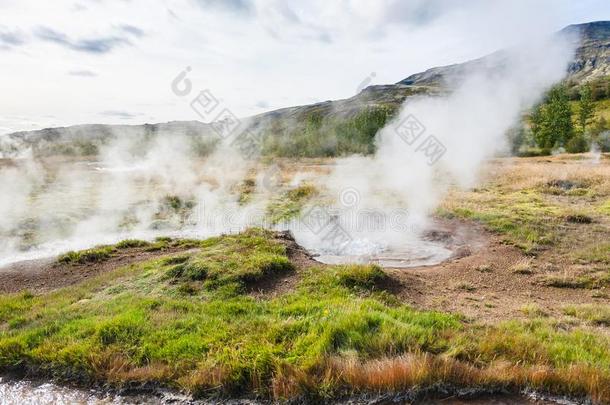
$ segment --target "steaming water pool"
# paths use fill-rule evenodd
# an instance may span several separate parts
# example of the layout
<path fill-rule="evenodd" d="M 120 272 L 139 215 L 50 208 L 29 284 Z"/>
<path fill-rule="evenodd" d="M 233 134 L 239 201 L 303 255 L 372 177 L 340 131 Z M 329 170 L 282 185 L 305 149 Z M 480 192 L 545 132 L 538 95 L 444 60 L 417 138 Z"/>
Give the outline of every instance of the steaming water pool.
<path fill-rule="evenodd" d="M 311 253 L 314 259 L 322 263 L 331 265 L 344 264 L 376 264 L 382 267 L 393 268 L 405 268 L 436 265 L 453 257 L 464 247 L 471 245 L 474 241 L 471 235 L 451 229 L 445 224 L 435 221 L 430 221 L 423 227 L 406 227 L 388 232 L 386 227 L 380 227 L 379 230 L 361 228 L 359 223 L 355 224 L 339 219 L 341 228 L 346 236 L 343 243 L 320 237 L 321 233 L 315 234 L 309 230 L 297 227 L 292 230 L 297 242 Z M 365 216 L 364 223 L 368 222 Z"/>
<path fill-rule="evenodd" d="M 437 242 L 422 240 L 406 242 L 397 247 L 391 248 L 372 249 L 372 253 L 359 253 L 358 249 L 352 246 L 348 246 L 342 254 L 333 254 L 317 251 L 313 248 L 314 258 L 319 262 L 332 265 L 339 264 L 377 264 L 382 267 L 399 268 L 404 268 L 433 265 L 440 263 L 448 259 L 453 255 L 453 251 Z M 358 246 L 360 241 L 355 241 L 351 245 Z"/>

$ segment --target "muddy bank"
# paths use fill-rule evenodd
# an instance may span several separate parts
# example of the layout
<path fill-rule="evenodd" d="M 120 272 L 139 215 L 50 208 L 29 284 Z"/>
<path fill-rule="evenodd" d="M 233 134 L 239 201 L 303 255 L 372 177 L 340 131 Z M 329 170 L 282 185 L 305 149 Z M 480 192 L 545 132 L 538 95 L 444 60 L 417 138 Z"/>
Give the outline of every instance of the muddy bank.
<path fill-rule="evenodd" d="M 109 392 L 99 389 L 89 389 L 66 386 L 41 380 L 17 380 L 10 377 L 0 377 L 0 402 L 4 405 L 21 405 L 25 404 L 48 405 L 62 404 L 79 405 L 122 405 L 151 404 L 156 405 L 171 404 L 185 405 L 199 403 L 183 395 L 166 391 L 159 390 L 154 395 L 145 393 L 127 395 L 114 392 Z"/>
<path fill-rule="evenodd" d="M 66 386 L 40 380 L 18 380 L 11 377 L 0 377 L 0 398 L 3 405 L 14 405 L 31 404 L 44 405 L 48 404 L 101 405 L 111 404 L 116 405 L 131 405 L 142 404 L 163 405 L 167 404 L 184 405 L 210 405 L 214 404 L 237 405 L 269 405 L 278 402 L 252 399 L 232 399 L 196 400 L 186 395 L 160 389 L 154 389 L 149 392 L 112 392 L 99 389 L 88 389 Z M 506 393 L 477 392 L 476 390 L 456 390 L 440 389 L 440 392 L 412 392 L 401 394 L 373 395 L 363 395 L 333 401 L 327 399 L 322 402 L 346 405 L 363 405 L 367 404 L 384 405 L 409 404 L 469 405 L 574 405 L 587 403 L 587 401 L 579 401 L 567 398 L 553 397 L 533 392 L 516 394 Z M 313 403 L 322 403 L 311 399 L 301 398 L 285 402 L 290 405 Z"/>

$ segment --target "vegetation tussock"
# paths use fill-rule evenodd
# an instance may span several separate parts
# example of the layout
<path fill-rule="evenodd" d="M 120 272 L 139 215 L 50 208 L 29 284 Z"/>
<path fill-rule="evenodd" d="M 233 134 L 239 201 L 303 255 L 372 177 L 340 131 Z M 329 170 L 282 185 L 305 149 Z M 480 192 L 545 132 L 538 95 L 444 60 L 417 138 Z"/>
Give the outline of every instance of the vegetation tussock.
<path fill-rule="evenodd" d="M 271 224 L 276 224 L 289 221 L 295 218 L 300 214 L 302 209 L 309 200 L 319 192 L 312 184 L 304 184 L 295 188 L 288 190 L 275 200 L 271 202 L 267 208 L 267 217 Z"/>

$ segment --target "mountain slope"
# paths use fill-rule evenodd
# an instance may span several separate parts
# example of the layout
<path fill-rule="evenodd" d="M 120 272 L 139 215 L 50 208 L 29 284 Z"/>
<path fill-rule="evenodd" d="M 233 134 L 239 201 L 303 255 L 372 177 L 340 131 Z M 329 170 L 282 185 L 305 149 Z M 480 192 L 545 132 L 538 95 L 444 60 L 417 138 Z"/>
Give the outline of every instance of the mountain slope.
<path fill-rule="evenodd" d="M 601 21 L 585 24 L 571 25 L 567 27 L 562 31 L 567 33 L 574 32 L 578 33 L 580 37 L 580 45 L 576 50 L 575 56 L 568 70 L 568 78 L 577 82 L 587 82 L 592 80 L 610 75 L 610 21 Z"/>
<path fill-rule="evenodd" d="M 567 70 L 567 79 L 580 83 L 604 76 L 610 75 L 610 21 L 600 21 L 590 23 L 570 25 L 561 30 L 557 35 L 574 35 L 578 40 L 579 44 L 576 49 L 574 57 Z M 397 85 L 414 85 L 433 86 L 446 85 L 450 82 L 457 81 L 469 71 L 482 66 L 490 68 L 497 68 L 502 63 L 501 52 L 497 52 L 490 55 L 464 63 L 432 68 L 420 73 L 412 75 L 398 82 Z"/>
<path fill-rule="evenodd" d="M 376 131 L 374 125 L 382 125 L 400 106 L 407 97 L 423 94 L 440 94 L 455 86 L 472 69 L 497 69 L 502 67 L 504 56 L 503 50 L 492 54 L 463 63 L 433 68 L 410 76 L 394 84 L 369 86 L 351 98 L 308 105 L 285 108 L 257 115 L 244 120 L 248 130 L 265 134 L 265 152 L 269 154 L 307 156 L 329 155 L 371 152 L 371 141 Z M 163 124 L 127 125 L 85 125 L 63 128 L 44 129 L 39 131 L 19 132 L 0 137 L 0 156 L 11 157 L 29 148 L 39 155 L 71 154 L 76 155 L 94 154 L 102 145 L 120 137 L 139 137 L 148 142 L 157 136 L 183 135 L 195 141 L 195 147 L 206 153 L 218 140 L 210 125 L 196 121 L 184 122 L 177 121 Z M 568 26 L 555 35 L 574 35 L 579 41 L 574 57 L 567 70 L 567 79 L 572 87 L 610 75 L 610 20 Z"/>

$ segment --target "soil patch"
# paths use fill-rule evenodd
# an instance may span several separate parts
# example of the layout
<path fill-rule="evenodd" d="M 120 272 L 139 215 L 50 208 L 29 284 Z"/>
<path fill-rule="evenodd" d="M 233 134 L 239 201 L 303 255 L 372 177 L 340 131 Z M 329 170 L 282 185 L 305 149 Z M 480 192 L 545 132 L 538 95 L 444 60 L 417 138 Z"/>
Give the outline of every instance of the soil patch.
<path fill-rule="evenodd" d="M 88 263 L 59 263 L 56 258 L 50 258 L 24 261 L 10 264 L 0 269 L 0 293 L 13 293 L 26 290 L 37 293 L 49 291 L 83 282 L 88 279 L 121 267 L 180 252 L 184 252 L 193 249 L 188 247 L 171 247 L 156 251 L 148 251 L 142 247 L 117 250 L 111 257 L 104 261 Z"/>
<path fill-rule="evenodd" d="M 563 316 L 563 308 L 567 305 L 590 304 L 610 304 L 610 299 L 588 289 L 560 288 L 542 285 L 540 278 L 545 272 L 545 263 L 537 262 L 535 258 L 527 256 L 519 249 L 505 243 L 502 237 L 486 231 L 482 226 L 474 222 L 458 220 L 443 221 L 442 232 L 448 231 L 455 235 L 460 235 L 460 246 L 455 246 L 457 254 L 453 258 L 438 265 L 384 270 L 400 283 L 398 295 L 403 301 L 421 309 L 427 309 L 460 313 L 477 320 L 491 323 L 513 318 L 525 318 L 532 315 L 532 310 L 539 316 Z"/>
<path fill-rule="evenodd" d="M 248 293 L 257 298 L 270 298 L 290 292 L 296 287 L 300 278 L 300 274 L 308 269 L 309 267 L 321 264 L 313 259 L 312 255 L 305 249 L 296 243 L 293 235 L 288 231 L 285 231 L 276 233 L 276 239 L 286 246 L 286 253 L 291 262 L 294 266 L 295 270 L 280 275 L 274 274 L 259 280 L 252 284 L 248 288 Z"/>

